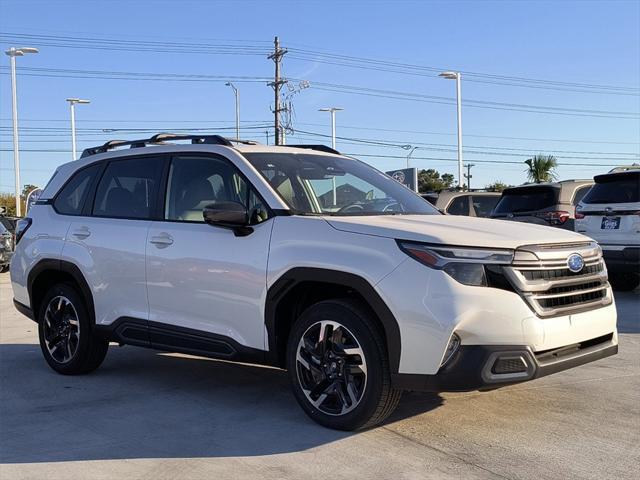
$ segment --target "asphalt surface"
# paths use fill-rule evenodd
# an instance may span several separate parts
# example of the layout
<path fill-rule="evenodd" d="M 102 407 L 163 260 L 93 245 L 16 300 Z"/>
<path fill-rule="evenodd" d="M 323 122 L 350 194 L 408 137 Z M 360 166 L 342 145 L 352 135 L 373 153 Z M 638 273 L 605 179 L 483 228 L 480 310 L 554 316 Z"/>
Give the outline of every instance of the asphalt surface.
<path fill-rule="evenodd" d="M 498 478 L 521 479 L 637 479 L 640 462 L 640 293 L 616 294 L 619 315 L 620 349 L 619 355 L 535 381 L 491 392 L 440 395 L 406 394 L 392 418 L 383 426 L 357 434 L 330 431 L 314 424 L 301 412 L 289 390 L 284 371 L 164 353 L 132 347 L 111 347 L 102 368 L 87 376 L 67 377 L 56 374 L 45 364 L 38 345 L 36 325 L 13 310 L 8 274 L 0 274 L 0 479 L 13 479 L 246 479 L 385 478 L 401 479 Z"/>

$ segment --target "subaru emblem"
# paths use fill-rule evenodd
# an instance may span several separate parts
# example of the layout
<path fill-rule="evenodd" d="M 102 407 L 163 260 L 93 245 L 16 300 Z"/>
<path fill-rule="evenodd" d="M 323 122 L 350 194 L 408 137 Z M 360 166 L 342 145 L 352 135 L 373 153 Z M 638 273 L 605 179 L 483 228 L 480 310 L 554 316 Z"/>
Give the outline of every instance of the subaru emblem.
<path fill-rule="evenodd" d="M 576 253 L 574 253 L 567 258 L 567 265 L 570 271 L 575 273 L 579 272 L 583 269 L 584 265 L 584 261 L 582 256 Z"/>

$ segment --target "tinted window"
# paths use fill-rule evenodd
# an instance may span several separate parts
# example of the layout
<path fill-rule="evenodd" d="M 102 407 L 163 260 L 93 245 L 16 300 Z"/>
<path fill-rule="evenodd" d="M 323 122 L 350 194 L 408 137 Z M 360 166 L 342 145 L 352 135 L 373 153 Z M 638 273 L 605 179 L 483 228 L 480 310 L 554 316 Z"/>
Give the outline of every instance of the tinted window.
<path fill-rule="evenodd" d="M 56 197 L 54 204 L 56 211 L 62 214 L 71 215 L 81 215 L 83 206 L 91 184 L 93 179 L 98 173 L 102 166 L 97 164 L 86 168 L 76 173 Z"/>
<path fill-rule="evenodd" d="M 436 209 L 417 195 L 387 175 L 360 161 L 343 157 L 312 154 L 286 153 L 245 153 L 244 155 L 264 177 L 285 202 L 298 214 L 351 215 L 438 214 Z"/>
<path fill-rule="evenodd" d="M 248 209 L 251 223 L 257 223 L 264 220 L 268 217 L 267 210 L 253 189 L 249 187 L 245 181 L 231 164 L 224 160 L 211 157 L 188 157 L 175 157 L 171 163 L 165 209 L 165 218 L 170 220 L 204 222 L 203 210 L 207 205 L 224 202 L 235 202 L 243 204 Z"/>
<path fill-rule="evenodd" d="M 500 198 L 498 195 L 473 195 L 472 197 L 473 207 L 475 211 L 475 215 L 478 217 L 488 217 L 493 209 L 496 205 Z"/>
<path fill-rule="evenodd" d="M 93 215 L 120 218 L 150 218 L 153 208 L 156 203 L 159 179 L 162 170 L 160 167 L 161 161 L 158 157 L 121 160 L 110 163 L 102 177 L 98 186 L 93 211 Z"/>
<path fill-rule="evenodd" d="M 590 184 L 589 186 L 582 187 L 578 189 L 577 190 L 574 195 L 574 197 L 572 203 L 573 205 L 577 205 L 591 188 Z"/>
<path fill-rule="evenodd" d="M 495 208 L 494 213 L 498 214 L 526 212 L 545 209 L 554 206 L 557 202 L 559 192 L 558 188 L 539 186 L 541 187 L 534 186 L 532 187 L 524 187 L 508 189 L 504 191 L 501 198 Z"/>
<path fill-rule="evenodd" d="M 437 201 L 438 197 L 438 195 L 436 194 L 424 194 L 420 195 L 426 200 L 433 205 L 435 205 Z"/>
<path fill-rule="evenodd" d="M 622 174 L 603 175 L 595 177 L 596 183 L 584 197 L 582 201 L 589 204 L 610 203 L 619 203 L 640 202 L 640 173 L 624 173 Z"/>
<path fill-rule="evenodd" d="M 468 194 L 463 196 L 459 196 L 455 198 L 449 205 L 446 212 L 451 215 L 469 215 L 469 206 L 468 204 L 469 198 Z"/>

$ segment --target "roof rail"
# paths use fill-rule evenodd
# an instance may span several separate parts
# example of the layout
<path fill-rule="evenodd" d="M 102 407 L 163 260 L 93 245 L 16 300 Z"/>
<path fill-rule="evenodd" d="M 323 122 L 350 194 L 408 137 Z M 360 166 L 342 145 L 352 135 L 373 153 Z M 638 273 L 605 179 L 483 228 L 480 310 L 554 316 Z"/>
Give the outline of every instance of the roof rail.
<path fill-rule="evenodd" d="M 287 145 L 282 145 L 285 147 L 295 148 L 308 149 L 322 151 L 328 153 L 336 154 L 340 155 L 340 152 L 332 148 L 325 145 L 319 144 L 315 145 L 309 144 L 305 144 L 293 145 L 289 144 Z"/>
<path fill-rule="evenodd" d="M 101 145 L 94 147 L 85 149 L 82 154 L 81 158 L 100 153 L 104 153 L 108 151 L 119 147 L 130 146 L 130 148 L 141 148 L 150 145 L 155 145 L 162 144 L 166 141 L 190 140 L 192 144 L 214 144 L 228 146 L 233 146 L 231 141 L 219 135 L 195 135 L 164 133 L 159 133 L 147 139 L 129 140 L 111 140 Z M 255 142 L 244 141 L 240 140 L 233 140 L 233 142 L 255 144 Z"/>

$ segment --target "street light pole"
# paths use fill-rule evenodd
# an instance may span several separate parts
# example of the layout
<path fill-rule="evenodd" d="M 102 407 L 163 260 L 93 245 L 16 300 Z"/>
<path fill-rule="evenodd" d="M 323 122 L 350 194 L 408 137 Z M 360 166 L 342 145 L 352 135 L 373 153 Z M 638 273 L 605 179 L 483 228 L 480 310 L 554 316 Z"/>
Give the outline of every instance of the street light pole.
<path fill-rule="evenodd" d="M 12 47 L 4 52 L 10 57 L 11 80 L 12 90 L 12 113 L 13 135 L 14 168 L 15 188 L 16 214 L 17 218 L 21 216 L 21 191 L 19 149 L 18 126 L 17 101 L 16 68 L 16 57 L 29 53 L 38 53 L 38 49 L 29 47 L 18 48 Z"/>
<path fill-rule="evenodd" d="M 460 72 L 445 71 L 439 74 L 439 76 L 448 79 L 455 79 L 456 81 L 457 116 L 458 146 L 457 150 L 458 158 L 458 179 L 459 187 L 462 191 L 464 181 L 463 170 L 462 136 L 462 116 L 461 93 L 461 76 Z"/>
<path fill-rule="evenodd" d="M 338 111 L 342 111 L 343 109 L 339 107 L 331 107 L 327 108 L 322 108 L 318 111 L 325 112 L 330 112 L 331 116 L 331 129 L 332 149 L 336 150 L 336 130 L 335 113 Z M 337 201 L 336 180 L 334 175 L 332 178 L 332 198 L 333 206 L 337 206 Z"/>
<path fill-rule="evenodd" d="M 417 147 L 410 147 L 411 149 L 409 153 L 406 158 L 406 168 L 410 168 L 410 158 L 413 153 L 416 149 L 421 148 L 416 146 Z"/>
<path fill-rule="evenodd" d="M 89 104 L 91 101 L 77 98 L 67 98 L 66 101 L 69 102 L 70 108 L 71 127 L 72 145 L 72 161 L 77 159 L 76 138 L 75 115 L 75 104 Z"/>
<path fill-rule="evenodd" d="M 239 91 L 232 82 L 226 82 L 225 86 L 229 86 L 233 89 L 235 96 L 235 110 L 236 132 L 236 140 L 240 140 L 240 124 L 239 95 Z"/>

